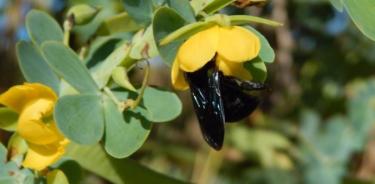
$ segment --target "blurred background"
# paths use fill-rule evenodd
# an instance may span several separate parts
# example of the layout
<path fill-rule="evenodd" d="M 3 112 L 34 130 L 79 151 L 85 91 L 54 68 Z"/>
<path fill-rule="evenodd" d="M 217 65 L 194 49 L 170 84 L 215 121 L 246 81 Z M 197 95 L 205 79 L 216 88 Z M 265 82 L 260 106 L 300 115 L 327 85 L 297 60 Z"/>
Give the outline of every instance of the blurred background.
<path fill-rule="evenodd" d="M 375 77 L 375 43 L 360 33 L 346 13 L 336 11 L 328 0 L 269 0 L 265 6 L 241 9 L 231 6 L 223 11 L 232 14 L 248 14 L 261 16 L 283 22 L 284 26 L 276 29 L 262 26 L 254 26 L 266 36 L 276 52 L 276 62 L 267 66 L 269 75 L 267 81 L 272 90 L 264 95 L 260 108 L 241 123 L 227 124 L 225 145 L 222 151 L 218 152 L 210 150 L 202 138 L 188 92 L 178 92 L 184 104 L 183 114 L 172 123 L 155 125 L 146 143 L 131 159 L 141 162 L 148 167 L 165 174 L 182 180 L 203 183 L 229 184 L 234 183 L 287 184 L 304 183 L 308 184 L 363 183 L 375 183 Z M 20 72 L 15 54 L 15 45 L 18 40 L 29 40 L 24 24 L 24 19 L 27 12 L 34 8 L 45 10 L 51 14 L 61 23 L 68 7 L 74 4 L 83 3 L 102 6 L 102 10 L 92 23 L 76 28 L 73 35 L 73 46 L 87 43 L 98 27 L 100 21 L 123 10 L 121 0 L 0 0 L 0 92 L 24 81 Z M 153 62 L 150 85 L 170 87 L 170 69 L 156 58 Z M 81 183 L 110 183 L 87 171 Z M 136 84 L 142 79 L 136 70 L 131 77 Z M 6 132 L 0 132 L 1 141 L 6 142 L 8 137 Z M 100 56 L 105 58 L 111 50 Z"/>

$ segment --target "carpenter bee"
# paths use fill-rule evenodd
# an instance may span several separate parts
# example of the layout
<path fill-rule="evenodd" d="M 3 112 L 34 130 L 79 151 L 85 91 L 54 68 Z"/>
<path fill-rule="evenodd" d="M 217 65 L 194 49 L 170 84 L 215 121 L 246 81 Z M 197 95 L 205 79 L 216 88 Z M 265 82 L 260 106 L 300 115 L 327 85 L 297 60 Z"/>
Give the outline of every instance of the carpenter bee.
<path fill-rule="evenodd" d="M 224 76 L 222 72 L 218 70 L 213 61 L 211 61 L 199 70 L 191 73 L 185 73 L 185 77 L 190 87 L 191 95 L 195 112 L 199 121 L 201 131 L 205 140 L 210 146 L 217 150 L 220 150 L 223 144 L 224 138 L 224 126 L 225 122 L 236 122 L 246 117 L 254 111 L 260 102 L 259 96 L 253 95 L 248 92 L 261 91 L 269 88 L 264 84 L 247 81 L 243 81 L 234 77 Z"/>

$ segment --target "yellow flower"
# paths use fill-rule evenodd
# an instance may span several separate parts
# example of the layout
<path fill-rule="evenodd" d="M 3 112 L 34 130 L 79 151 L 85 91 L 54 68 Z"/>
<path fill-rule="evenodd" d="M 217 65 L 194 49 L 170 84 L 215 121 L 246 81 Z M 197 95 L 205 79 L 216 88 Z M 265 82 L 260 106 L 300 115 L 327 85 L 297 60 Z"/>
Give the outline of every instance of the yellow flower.
<path fill-rule="evenodd" d="M 258 37 L 254 33 L 249 30 L 239 26 L 223 27 L 217 25 L 197 33 L 184 42 L 179 49 L 172 67 L 171 77 L 173 86 L 177 89 L 182 90 L 188 89 L 189 87 L 184 77 L 184 72 L 195 72 L 201 68 L 210 61 L 214 60 L 219 70 L 223 72 L 224 75 L 237 77 L 244 80 L 251 80 L 251 75 L 243 66 L 244 62 L 248 61 L 254 58 L 259 54 L 260 48 L 260 42 Z"/>
<path fill-rule="evenodd" d="M 37 170 L 42 170 L 56 161 L 64 154 L 65 148 L 69 141 L 59 132 L 53 119 L 53 113 L 54 105 L 57 99 L 56 95 L 49 87 L 36 83 L 26 83 L 23 85 L 18 85 L 11 88 L 7 91 L 0 95 L 0 103 L 19 113 L 19 117 L 16 132 L 27 141 L 28 149 L 23 165 L 25 167 Z"/>

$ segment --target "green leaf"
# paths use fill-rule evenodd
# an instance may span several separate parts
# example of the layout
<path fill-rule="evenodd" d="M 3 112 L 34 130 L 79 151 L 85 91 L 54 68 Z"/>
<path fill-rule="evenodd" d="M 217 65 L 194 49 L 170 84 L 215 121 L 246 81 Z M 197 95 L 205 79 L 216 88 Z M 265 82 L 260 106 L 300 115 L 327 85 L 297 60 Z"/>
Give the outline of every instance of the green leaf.
<path fill-rule="evenodd" d="M 150 132 L 151 127 L 151 123 L 146 120 L 142 117 L 133 113 L 127 111 L 123 114 L 121 110 L 115 105 L 109 97 L 105 97 L 104 103 L 105 129 L 105 139 L 104 144 L 106 152 L 112 156 L 116 158 L 121 158 L 128 157 L 136 151 L 142 146 Z"/>
<path fill-rule="evenodd" d="M 99 89 L 92 77 L 90 75 L 86 67 L 80 60 L 76 54 L 70 48 L 66 47 L 63 43 L 51 41 L 43 43 L 42 48 L 43 56 L 54 71 L 71 85 L 77 90 L 82 93 L 98 93 Z"/>
<path fill-rule="evenodd" d="M 195 15 L 192 7 L 191 6 L 189 1 L 187 0 L 167 0 L 167 5 L 168 3 L 169 7 L 175 9 L 187 22 L 191 23 L 196 21 L 195 19 Z"/>
<path fill-rule="evenodd" d="M 61 159 L 55 164 L 51 166 L 52 168 L 61 170 L 64 173 L 68 180 L 70 184 L 81 183 L 82 175 L 83 175 L 81 165 L 80 167 L 79 163 L 74 160 L 65 158 L 66 159 L 62 158 L 64 159 Z"/>
<path fill-rule="evenodd" d="M 135 34 L 132 41 L 132 45 L 133 45 L 131 50 L 130 55 L 131 58 L 140 60 L 141 59 L 147 59 L 152 58 L 158 55 L 158 53 L 155 42 L 152 30 L 152 26 L 148 26 L 146 30 L 141 30 Z"/>
<path fill-rule="evenodd" d="M 163 8 L 158 9 L 154 16 L 153 25 L 153 32 L 158 51 L 163 60 L 167 65 L 171 66 L 174 60 L 177 53 L 179 47 L 183 42 L 183 40 L 176 40 L 167 45 L 162 46 L 158 45 L 160 40 L 181 27 L 185 25 L 185 20 L 177 13 L 173 10 L 173 9 L 165 7 L 161 7 Z"/>
<path fill-rule="evenodd" d="M 204 7 L 203 11 L 207 13 L 207 14 L 211 14 L 216 12 L 233 3 L 236 0 L 214 0 L 208 4 Z"/>
<path fill-rule="evenodd" d="M 343 0 L 329 0 L 334 7 L 341 12 L 343 11 L 344 7 Z"/>
<path fill-rule="evenodd" d="M 95 67 L 91 69 L 91 73 L 100 89 L 101 89 L 106 86 L 111 76 L 114 69 L 122 63 L 126 63 L 128 61 L 134 61 L 128 57 L 129 53 L 129 45 L 128 43 L 124 43 L 119 47 L 114 50 L 102 63 Z"/>
<path fill-rule="evenodd" d="M 47 184 L 69 184 L 68 180 L 64 173 L 60 170 L 56 169 L 55 170 L 48 172 L 47 177 Z"/>
<path fill-rule="evenodd" d="M 208 22 L 197 22 L 189 24 L 186 25 L 169 34 L 165 37 L 160 40 L 159 44 L 162 46 L 166 45 L 175 40 L 180 39 L 186 39 L 199 32 L 203 30 L 207 29 L 212 26 L 216 24 L 214 21 L 210 21 Z"/>
<path fill-rule="evenodd" d="M 104 132 L 104 119 L 103 115 L 101 97 L 98 95 L 86 94 L 78 95 L 64 96 L 59 99 L 55 107 L 54 116 L 58 127 L 66 137 L 75 142 L 82 144 L 92 144 L 96 143 L 101 139 Z"/>
<path fill-rule="evenodd" d="M 127 71 L 125 67 L 118 67 L 113 70 L 112 77 L 113 81 L 118 85 L 126 89 L 131 91 L 136 92 L 136 90 L 134 86 L 130 83 L 127 73 Z"/>
<path fill-rule="evenodd" d="M 256 34 L 260 40 L 261 44 L 261 46 L 259 56 L 262 61 L 269 63 L 273 63 L 275 59 L 275 53 L 273 49 L 266 38 L 259 32 L 255 29 L 249 26 L 246 26 L 246 28 L 250 30 Z"/>
<path fill-rule="evenodd" d="M 0 128 L 9 131 L 15 131 L 16 129 L 18 118 L 19 114 L 10 109 L 5 107 L 0 107 Z"/>
<path fill-rule="evenodd" d="M 110 34 L 118 33 L 123 32 L 131 32 L 136 31 L 142 28 L 142 26 L 138 24 L 129 16 L 127 12 L 124 12 L 117 15 L 110 17 L 104 21 L 103 21 L 101 25 L 98 29 L 98 34 L 102 35 L 105 34 L 105 35 Z"/>
<path fill-rule="evenodd" d="M 197 14 L 203 10 L 212 0 L 191 0 L 191 5 L 195 13 L 196 14 Z"/>
<path fill-rule="evenodd" d="M 128 159 L 115 159 L 110 157 L 103 149 L 100 145 L 90 146 L 81 146 L 74 144 L 70 144 L 67 155 L 75 160 L 84 168 L 108 180 L 112 183 L 121 184 L 136 184 L 151 183 L 174 184 L 182 184 L 185 183 L 162 174 L 156 172 L 132 160 Z"/>
<path fill-rule="evenodd" d="M 59 81 L 58 77 L 54 74 L 52 70 L 44 59 L 39 50 L 35 45 L 29 42 L 21 41 L 17 43 L 16 50 L 17 56 L 22 73 L 25 78 L 28 82 L 32 82 L 41 83 L 51 87 L 57 94 L 59 90 Z"/>
<path fill-rule="evenodd" d="M 350 16 L 353 20 L 356 25 L 360 30 L 365 35 L 372 40 L 375 41 L 375 22 L 372 20 L 375 16 L 375 1 L 373 0 L 342 0 L 344 3 L 345 8 L 348 12 Z"/>
<path fill-rule="evenodd" d="M 128 13 L 134 20 L 140 24 L 145 25 L 146 25 L 151 22 L 151 20 L 153 9 L 153 2 L 150 0 L 123 0 L 124 5 L 125 9 Z"/>
<path fill-rule="evenodd" d="M 132 34 L 128 33 L 116 33 L 118 34 L 114 34 L 107 36 L 100 36 L 93 41 L 90 45 L 89 50 L 86 57 L 84 61 L 88 68 L 90 68 L 105 60 L 115 49 L 117 45 L 123 41 L 129 40 L 132 36 Z"/>
<path fill-rule="evenodd" d="M 37 10 L 31 10 L 26 16 L 26 27 L 29 35 L 31 39 L 36 45 L 40 45 L 45 41 L 58 41 L 62 42 L 63 38 L 63 32 L 59 25 L 51 16 L 44 12 Z"/>
<path fill-rule="evenodd" d="M 14 133 L 11 137 L 8 143 L 7 149 L 11 151 L 10 152 L 8 155 L 11 160 L 18 159 L 15 157 L 19 156 L 23 157 L 23 154 L 25 154 L 28 148 L 26 141 L 17 133 Z"/>
<path fill-rule="evenodd" d="M 155 88 L 149 87 L 148 86 L 145 90 L 143 98 L 143 104 L 146 109 L 145 111 L 141 110 L 143 116 L 144 115 L 149 121 L 157 123 L 168 122 L 174 119 L 181 114 L 182 110 L 182 104 L 180 100 L 176 94 L 172 92 Z M 154 100 L 157 99 L 159 100 Z"/>
<path fill-rule="evenodd" d="M 251 73 L 252 77 L 252 81 L 260 82 L 264 82 L 267 78 L 267 69 L 265 63 L 258 57 L 256 57 L 256 58 L 252 60 L 245 63 L 245 68 Z"/>
<path fill-rule="evenodd" d="M 0 142 L 0 167 L 7 162 L 7 152 L 8 152 L 6 147 Z"/>

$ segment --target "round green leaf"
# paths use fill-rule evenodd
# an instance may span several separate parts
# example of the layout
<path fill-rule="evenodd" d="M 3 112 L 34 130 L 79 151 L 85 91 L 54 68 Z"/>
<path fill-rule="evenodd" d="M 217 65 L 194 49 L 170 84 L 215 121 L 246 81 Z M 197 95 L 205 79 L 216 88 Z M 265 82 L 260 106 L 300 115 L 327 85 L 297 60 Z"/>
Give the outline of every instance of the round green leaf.
<path fill-rule="evenodd" d="M 67 138 L 75 142 L 82 144 L 93 144 L 98 142 L 102 137 L 104 130 L 104 119 L 102 109 L 101 97 L 97 95 L 86 94 L 84 95 L 74 95 L 61 97 L 58 101 L 56 105 L 54 114 L 56 122 L 59 128 Z"/>
<path fill-rule="evenodd" d="M 113 103 L 111 99 L 105 96 L 104 104 L 105 126 L 105 139 L 104 144 L 106 152 L 112 156 L 116 158 L 124 158 L 129 156 L 139 149 L 143 144 L 148 136 L 150 132 L 151 127 L 151 123 L 146 120 L 142 117 L 132 112 L 127 111 L 124 115 L 119 109 L 115 103 Z"/>
<path fill-rule="evenodd" d="M 176 118 L 182 111 L 182 104 L 180 100 L 176 94 L 172 92 L 155 88 L 149 87 L 148 86 L 145 90 L 143 98 L 143 104 L 145 108 L 145 110 L 140 110 L 145 117 L 147 119 L 152 122 L 158 123 L 167 122 L 172 120 Z"/>
<path fill-rule="evenodd" d="M 35 44 L 40 45 L 45 41 L 53 40 L 54 41 L 60 41 L 60 43 L 63 39 L 63 32 L 59 25 L 51 16 L 44 12 L 36 10 L 32 10 L 27 14 L 26 19 L 26 27 L 29 35 L 31 39 Z"/>
<path fill-rule="evenodd" d="M 186 22 L 179 14 L 172 9 L 166 7 L 162 7 L 156 11 L 153 21 L 153 32 L 156 45 L 160 55 L 164 61 L 167 65 L 171 66 L 176 56 L 179 47 L 183 42 L 183 40 L 179 39 L 174 41 L 169 44 L 161 46 L 160 47 L 159 41 L 171 33 L 183 26 Z"/>

